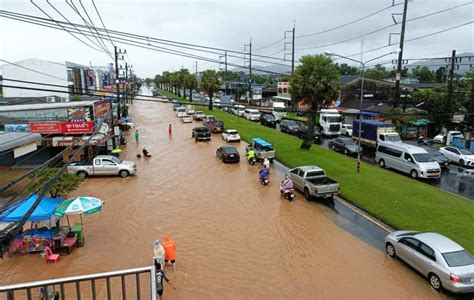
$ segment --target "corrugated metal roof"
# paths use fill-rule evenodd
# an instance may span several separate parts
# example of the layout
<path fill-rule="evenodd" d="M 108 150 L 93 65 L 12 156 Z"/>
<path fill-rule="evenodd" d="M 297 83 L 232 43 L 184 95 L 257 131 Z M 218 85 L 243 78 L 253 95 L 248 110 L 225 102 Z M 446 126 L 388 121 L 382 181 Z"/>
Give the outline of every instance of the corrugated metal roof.
<path fill-rule="evenodd" d="M 41 135 L 37 133 L 17 132 L 10 132 L 0 131 L 0 152 L 4 152 L 33 142 L 41 142 Z"/>
<path fill-rule="evenodd" d="M 95 101 L 76 101 L 60 103 L 46 103 L 32 104 L 12 105 L 4 106 L 0 106 L 0 112 L 16 111 L 33 110 L 46 109 L 65 108 L 76 107 L 89 106 L 93 105 L 93 103 L 99 101 L 97 100 Z"/>

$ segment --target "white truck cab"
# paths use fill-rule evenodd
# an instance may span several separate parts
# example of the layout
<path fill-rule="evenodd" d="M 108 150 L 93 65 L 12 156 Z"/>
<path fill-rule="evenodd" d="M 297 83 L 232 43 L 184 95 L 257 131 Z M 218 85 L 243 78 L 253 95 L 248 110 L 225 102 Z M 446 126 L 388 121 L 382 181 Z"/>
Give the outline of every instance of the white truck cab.
<path fill-rule="evenodd" d="M 275 118 L 277 121 L 281 121 L 281 119 L 287 115 L 286 110 L 286 108 L 284 102 L 273 102 L 272 105 L 272 114 Z"/>
<path fill-rule="evenodd" d="M 329 136 L 336 136 L 341 134 L 342 121 L 342 117 L 337 109 L 321 109 L 320 114 L 320 120 L 321 134 Z"/>

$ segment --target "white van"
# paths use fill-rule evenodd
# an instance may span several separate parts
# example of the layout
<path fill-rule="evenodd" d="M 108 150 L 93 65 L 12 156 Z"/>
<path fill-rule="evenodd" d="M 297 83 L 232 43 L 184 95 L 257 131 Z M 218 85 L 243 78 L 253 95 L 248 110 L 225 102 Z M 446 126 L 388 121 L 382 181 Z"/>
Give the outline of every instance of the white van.
<path fill-rule="evenodd" d="M 244 112 L 244 117 L 248 120 L 255 121 L 259 121 L 261 114 L 258 109 L 245 109 Z"/>
<path fill-rule="evenodd" d="M 245 110 L 245 106 L 241 105 L 234 105 L 231 109 L 231 113 L 237 116 L 243 117 L 244 115 Z"/>
<path fill-rule="evenodd" d="M 176 110 L 176 115 L 179 119 L 180 118 L 184 116 L 187 115 L 186 108 L 181 106 L 180 108 L 179 106 Z"/>
<path fill-rule="evenodd" d="M 416 146 L 403 143 L 387 142 L 379 142 L 376 153 L 375 160 L 381 168 L 392 168 L 408 174 L 413 178 L 439 178 L 441 173 L 440 165 L 436 161 L 425 149 Z"/>

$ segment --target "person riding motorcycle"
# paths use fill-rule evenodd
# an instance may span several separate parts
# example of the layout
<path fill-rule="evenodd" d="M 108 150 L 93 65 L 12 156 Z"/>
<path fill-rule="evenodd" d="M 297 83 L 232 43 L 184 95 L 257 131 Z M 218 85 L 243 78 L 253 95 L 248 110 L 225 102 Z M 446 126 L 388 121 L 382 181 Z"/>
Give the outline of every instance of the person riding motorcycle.
<path fill-rule="evenodd" d="M 255 161 L 255 155 L 256 157 L 255 151 L 252 149 L 250 149 L 247 153 L 247 161 L 251 161 L 249 160 L 254 159 Z"/>
<path fill-rule="evenodd" d="M 146 148 L 145 146 L 142 151 L 144 156 L 147 157 L 151 156 L 150 155 L 147 149 Z"/>
<path fill-rule="evenodd" d="M 282 182 L 280 186 L 280 191 L 284 193 L 286 195 L 291 189 L 292 191 L 294 187 L 293 182 L 290 178 L 289 175 L 285 175 L 285 179 Z"/>
<path fill-rule="evenodd" d="M 269 176 L 270 172 L 268 168 L 262 167 L 259 170 L 259 178 L 261 182 L 264 178 Z"/>

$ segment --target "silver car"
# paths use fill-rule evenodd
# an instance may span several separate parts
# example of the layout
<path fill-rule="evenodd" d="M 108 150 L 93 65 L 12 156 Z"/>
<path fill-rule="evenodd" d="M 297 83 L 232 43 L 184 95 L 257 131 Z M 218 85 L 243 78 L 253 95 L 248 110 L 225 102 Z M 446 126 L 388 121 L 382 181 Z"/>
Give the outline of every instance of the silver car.
<path fill-rule="evenodd" d="M 474 292 L 474 257 L 458 244 L 443 235 L 436 233 L 424 233 L 413 231 L 396 231 L 385 237 L 385 245 L 387 254 L 392 257 L 398 257 L 428 278 L 431 285 L 435 290 L 445 289 L 455 293 L 469 293 Z"/>

